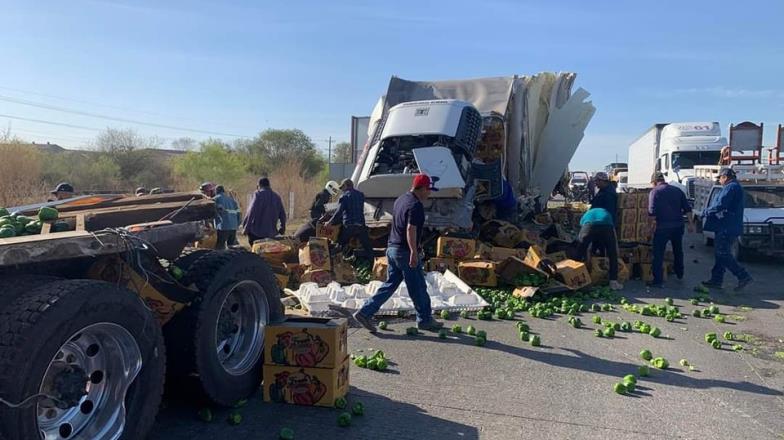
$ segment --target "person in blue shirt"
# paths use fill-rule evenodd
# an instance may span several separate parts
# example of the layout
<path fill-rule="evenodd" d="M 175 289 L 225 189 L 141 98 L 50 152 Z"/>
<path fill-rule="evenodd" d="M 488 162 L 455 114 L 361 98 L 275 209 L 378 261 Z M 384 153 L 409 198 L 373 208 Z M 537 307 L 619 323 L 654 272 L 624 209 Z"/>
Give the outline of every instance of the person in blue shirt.
<path fill-rule="evenodd" d="M 216 249 L 225 249 L 229 246 L 234 246 L 238 244 L 236 235 L 241 219 L 240 209 L 236 201 L 230 195 L 226 194 L 223 186 L 219 185 L 215 189 L 215 195 L 213 199 L 217 209 L 217 215 L 215 219 L 215 228 L 217 232 L 217 240 Z"/>
<path fill-rule="evenodd" d="M 743 230 L 744 191 L 741 185 L 737 182 L 735 172 L 730 168 L 726 168 L 720 171 L 719 181 L 723 187 L 718 196 L 703 213 L 705 220 L 704 230 L 715 232 L 714 245 L 715 263 L 712 269 L 710 279 L 702 283 L 705 287 L 722 289 L 724 271 L 728 270 L 739 279 L 735 290 L 740 291 L 754 280 L 743 267 L 739 265 L 732 253 L 732 248 Z"/>
<path fill-rule="evenodd" d="M 580 222 L 581 228 L 578 238 L 578 256 L 581 261 L 588 261 L 589 247 L 594 250 L 598 247 L 605 249 L 609 265 L 609 271 L 608 275 L 610 288 L 613 290 L 620 290 L 624 286 L 618 282 L 618 260 L 617 241 L 614 226 L 613 218 L 609 211 L 603 208 L 590 208 L 581 218 Z"/>
<path fill-rule="evenodd" d="M 367 228 L 365 223 L 364 210 L 364 194 L 354 188 L 352 179 L 344 179 L 341 183 L 340 188 L 343 192 L 338 201 L 338 208 L 331 218 L 328 223 L 332 225 L 342 224 L 338 240 L 339 246 L 343 248 L 345 255 L 350 239 L 356 237 L 360 242 L 363 249 L 362 255 L 358 254 L 356 255 L 371 259 L 374 255 Z"/>

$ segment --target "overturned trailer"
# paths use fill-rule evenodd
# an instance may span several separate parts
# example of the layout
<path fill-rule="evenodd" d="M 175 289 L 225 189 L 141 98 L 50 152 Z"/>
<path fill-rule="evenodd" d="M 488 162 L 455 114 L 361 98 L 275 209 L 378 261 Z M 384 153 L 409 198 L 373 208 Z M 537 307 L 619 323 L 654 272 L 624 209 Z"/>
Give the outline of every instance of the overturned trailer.
<path fill-rule="evenodd" d="M 366 197 L 366 218 L 369 225 L 387 224 L 391 219 L 391 211 L 395 198 L 409 189 L 412 173 L 423 172 L 438 178 L 437 187 L 441 190 L 433 194 L 426 205 L 428 227 L 471 229 L 474 203 L 501 198 L 504 178 L 509 182 L 516 198 L 529 201 L 532 209 L 541 209 L 569 163 L 595 110 L 585 90 L 571 91 L 576 75 L 572 73 L 541 73 L 531 76 L 517 76 L 434 82 L 410 81 L 392 77 L 385 95 L 380 98 L 373 111 L 368 130 L 369 140 L 358 160 L 352 177 Z"/>

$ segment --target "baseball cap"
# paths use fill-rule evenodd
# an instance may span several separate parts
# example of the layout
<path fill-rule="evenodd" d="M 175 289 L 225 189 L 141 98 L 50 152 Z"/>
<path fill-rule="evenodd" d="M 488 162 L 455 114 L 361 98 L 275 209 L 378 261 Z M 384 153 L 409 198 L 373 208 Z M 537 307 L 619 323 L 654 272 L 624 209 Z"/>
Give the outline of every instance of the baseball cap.
<path fill-rule="evenodd" d="M 729 168 L 724 168 L 719 172 L 719 176 L 723 176 L 731 178 L 735 178 L 736 174 L 733 169 Z"/>
<path fill-rule="evenodd" d="M 661 182 L 665 181 L 665 177 L 663 173 L 659 172 L 654 172 L 652 176 L 652 182 Z"/>
<path fill-rule="evenodd" d="M 199 188 L 202 191 L 210 191 L 215 189 L 215 185 L 211 182 L 205 182 L 201 184 Z"/>
<path fill-rule="evenodd" d="M 424 187 L 428 187 L 432 191 L 438 191 L 438 189 L 434 187 L 434 183 L 439 179 L 435 177 L 432 180 L 430 176 L 423 174 L 419 174 L 414 177 L 413 182 L 413 188 Z"/>
<path fill-rule="evenodd" d="M 74 189 L 72 185 L 66 182 L 61 182 L 49 193 L 64 192 L 68 192 L 73 193 Z"/>
<path fill-rule="evenodd" d="M 605 172 L 597 172 L 594 177 L 596 181 L 609 181 L 609 177 L 607 173 Z"/>

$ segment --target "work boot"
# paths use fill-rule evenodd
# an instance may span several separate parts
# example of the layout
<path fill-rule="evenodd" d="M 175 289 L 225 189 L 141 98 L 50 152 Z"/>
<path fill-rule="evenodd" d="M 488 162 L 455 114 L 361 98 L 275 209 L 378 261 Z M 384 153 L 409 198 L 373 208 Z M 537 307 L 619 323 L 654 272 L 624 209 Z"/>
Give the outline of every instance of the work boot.
<path fill-rule="evenodd" d="M 619 282 L 616 280 L 611 280 L 609 283 L 609 285 L 610 289 L 615 291 L 622 290 L 624 286 Z"/>
<path fill-rule="evenodd" d="M 365 328 L 372 333 L 375 333 L 377 330 L 375 324 L 371 320 L 371 319 L 365 316 L 359 311 L 357 311 L 352 315 L 354 319 L 358 322 Z"/>
<path fill-rule="evenodd" d="M 417 324 L 417 329 L 424 330 L 436 332 L 444 327 L 444 324 L 434 319 L 432 319 L 426 322 L 422 322 Z"/>
<path fill-rule="evenodd" d="M 737 285 L 734 289 L 737 293 L 743 289 L 754 281 L 752 277 L 750 276 L 749 276 L 739 281 Z"/>
<path fill-rule="evenodd" d="M 711 280 L 706 280 L 708 281 L 704 281 L 701 283 L 703 287 L 717 289 L 722 289 L 722 282 L 719 282 Z"/>

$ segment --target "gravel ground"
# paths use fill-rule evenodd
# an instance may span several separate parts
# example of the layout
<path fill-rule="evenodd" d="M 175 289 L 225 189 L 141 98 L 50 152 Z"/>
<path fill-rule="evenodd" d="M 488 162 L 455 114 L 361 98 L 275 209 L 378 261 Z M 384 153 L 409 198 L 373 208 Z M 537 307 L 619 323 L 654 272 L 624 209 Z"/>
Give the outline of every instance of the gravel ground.
<path fill-rule="evenodd" d="M 687 438 L 784 439 L 784 292 L 779 282 L 784 262 L 765 259 L 746 264 L 757 281 L 742 294 L 713 293 L 714 300 L 729 317 L 726 325 L 691 316 L 692 287 L 707 276 L 712 262 L 711 249 L 703 246 L 696 235 L 687 238 L 687 273 L 684 281 L 669 280 L 664 290 L 649 291 L 639 282 L 630 282 L 622 292 L 631 302 L 662 302 L 665 296 L 672 297 L 688 317 L 669 324 L 662 318 L 646 317 L 642 320 L 660 327 L 664 336 L 659 339 L 637 333 L 619 333 L 615 339 L 595 338 L 589 312 L 582 318 L 586 328 L 573 330 L 562 316 L 547 320 L 524 317 L 534 333 L 542 335 L 542 347 L 533 347 L 520 341 L 512 321 L 449 320 L 447 324 L 473 325 L 489 333 L 486 347 L 476 347 L 469 336 L 450 337 L 446 342 L 429 333 L 413 338 L 404 334 L 411 322 L 397 322 L 377 337 L 360 328 L 349 331 L 350 351 L 383 349 L 392 360 L 390 370 L 386 374 L 352 367 L 350 401 L 363 401 L 367 414 L 356 418 L 350 428 L 336 427 L 337 410 L 263 403 L 258 395 L 240 410 L 244 421 L 237 427 L 223 422 L 229 410 L 216 410 L 216 421 L 210 424 L 198 421 L 195 415 L 200 406 L 192 401 L 170 396 L 160 414 L 151 439 L 214 439 L 235 438 L 276 439 L 281 426 L 294 428 L 297 439 L 609 439 Z M 671 368 L 640 379 L 635 394 L 622 396 L 612 392 L 613 384 L 642 364 L 638 354 L 644 347 L 669 360 Z M 703 342 L 706 331 L 726 332 L 746 335 L 745 351 L 733 352 L 727 344 L 719 351 Z M 632 321 L 641 317 L 622 310 L 598 313 L 604 318 Z M 683 357 L 697 368 L 694 372 L 677 365 Z"/>

